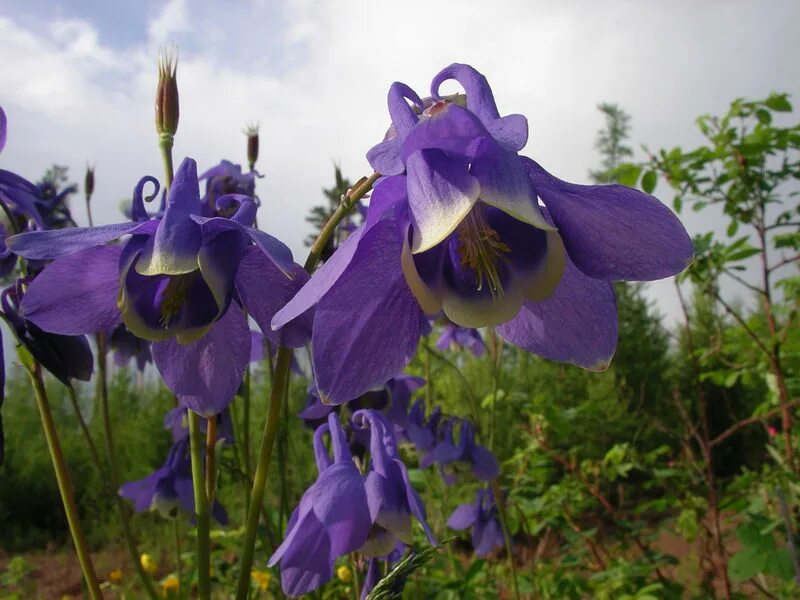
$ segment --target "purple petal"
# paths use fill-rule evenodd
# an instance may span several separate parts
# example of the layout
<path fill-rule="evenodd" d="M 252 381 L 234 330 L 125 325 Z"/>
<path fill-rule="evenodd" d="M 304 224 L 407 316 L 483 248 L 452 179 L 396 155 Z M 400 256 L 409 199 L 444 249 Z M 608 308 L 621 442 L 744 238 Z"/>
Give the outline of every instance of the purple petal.
<path fill-rule="evenodd" d="M 556 179 L 533 160 L 522 159 L 538 194 L 547 207 L 554 223 L 558 228 L 570 258 L 582 272 L 593 278 L 612 280 L 651 280 L 664 278 L 680 272 L 690 264 L 693 256 L 692 242 L 680 221 L 669 209 L 654 197 L 634 189 L 619 185 L 576 185 Z"/>
<path fill-rule="evenodd" d="M 401 158 L 407 161 L 408 157 L 415 152 L 422 149 L 437 149 L 446 152 L 454 157 L 469 158 L 473 154 L 475 144 L 479 139 L 491 137 L 489 133 L 479 119 L 470 111 L 454 104 L 441 104 L 429 108 L 425 119 L 421 120 L 415 128 L 408 134 L 401 147 Z"/>
<path fill-rule="evenodd" d="M 286 549 L 281 558 L 281 582 L 284 593 L 290 597 L 297 597 L 314 590 L 331 579 L 333 575 L 332 571 L 331 546 L 330 538 L 312 512 L 308 512 L 302 521 L 297 524 L 295 528 L 303 532 L 297 537 L 303 542 L 295 543 Z"/>
<path fill-rule="evenodd" d="M 400 156 L 400 144 L 397 138 L 393 138 L 376 144 L 368 151 L 366 156 L 369 163 L 373 170 L 384 175 L 391 176 L 403 174 L 405 166 Z"/>
<path fill-rule="evenodd" d="M 500 118 L 486 124 L 487 129 L 495 140 L 505 149 L 514 152 L 518 152 L 526 145 L 528 137 L 528 123 L 525 116 L 517 114 L 512 114 Z"/>
<path fill-rule="evenodd" d="M 498 333 L 511 343 L 545 358 L 561 362 L 568 362 L 593 370 L 602 370 L 607 368 L 615 349 L 617 338 L 617 319 L 616 304 L 612 284 L 585 276 L 568 258 L 562 279 L 551 297 L 541 302 L 525 302 L 521 311 L 514 319 L 498 327 Z"/>
<path fill-rule="evenodd" d="M 496 547 L 503 546 L 504 540 L 502 530 L 498 522 L 495 518 L 490 518 L 481 529 L 476 528 L 476 535 L 473 535 L 473 541 L 475 554 L 480 557 L 485 557 Z"/>
<path fill-rule="evenodd" d="M 197 254 L 201 246 L 200 226 L 190 218 L 200 213 L 200 198 L 196 164 L 192 158 L 184 158 L 177 170 L 169 190 L 166 210 L 153 239 L 153 244 L 145 250 L 136 267 L 138 272 L 143 275 L 176 275 L 188 273 L 197 269 Z"/>
<path fill-rule="evenodd" d="M 364 238 L 358 246 L 358 252 L 347 268 L 317 306 L 312 337 L 317 386 L 322 398 L 336 404 L 348 401 L 385 382 L 404 367 L 414 355 L 419 341 L 423 316 L 418 303 L 408 288 L 401 270 L 400 259 L 402 240 L 395 221 L 391 219 L 378 223 Z"/>
<path fill-rule="evenodd" d="M 102 246 L 88 249 L 59 259 L 48 265 L 32 282 L 23 299 L 22 310 L 25 317 L 46 331 L 66 335 L 88 334 L 111 329 L 121 322 L 121 316 L 116 304 L 119 281 L 119 259 L 121 252 L 121 246 Z"/>
<path fill-rule="evenodd" d="M 475 444 L 471 449 L 470 457 L 470 461 L 472 465 L 472 472 L 477 479 L 484 481 L 490 481 L 496 478 L 499 474 L 499 466 L 497 460 L 491 451 L 479 444 Z"/>
<path fill-rule="evenodd" d="M 0 106 L 0 152 L 2 152 L 7 140 L 7 118 L 5 113 Z"/>
<path fill-rule="evenodd" d="M 455 63 L 445 68 L 434 77 L 431 84 L 431 94 L 436 100 L 441 99 L 439 88 L 443 82 L 452 79 L 458 81 L 465 90 L 467 101 L 467 107 L 479 117 L 483 123 L 489 123 L 500 116 L 490 87 L 485 77 L 470 65 Z"/>
<path fill-rule="evenodd" d="M 393 82 L 388 93 L 387 103 L 393 126 L 398 136 L 403 137 L 412 130 L 419 120 L 417 112 L 408 104 L 407 100 L 411 100 L 416 107 L 420 112 L 424 109 L 424 105 L 422 101 L 414 90 L 405 84 L 397 82 Z"/>
<path fill-rule="evenodd" d="M 223 317 L 213 325 L 206 335 L 197 341 L 189 344 L 179 344 L 175 338 L 155 343 L 152 349 L 154 360 L 167 386 L 175 393 L 182 405 L 206 417 L 220 413 L 232 400 L 241 382 L 249 358 L 250 342 L 250 331 L 243 313 L 236 303 L 232 303 Z"/>
<path fill-rule="evenodd" d="M 240 263 L 236 277 L 236 288 L 245 308 L 273 344 L 291 347 L 299 347 L 307 343 L 311 336 L 312 315 L 307 313 L 298 317 L 283 327 L 278 332 L 271 330 L 271 322 L 276 313 L 288 303 L 309 279 L 308 274 L 298 265 L 294 265 L 289 277 L 279 270 L 260 248 L 251 245 L 246 251 Z"/>
<path fill-rule="evenodd" d="M 95 227 L 78 228 L 44 231 L 35 231 L 16 235 L 6 239 L 6 244 L 14 253 L 27 259 L 44 260 L 60 258 L 93 247 L 99 246 L 127 234 L 133 233 L 142 226 L 138 223 L 127 222 Z"/>
<path fill-rule="evenodd" d="M 447 523 L 447 527 L 454 530 L 463 530 L 469 528 L 477 521 L 479 513 L 479 507 L 477 503 L 459 505 L 449 517 Z"/>
<path fill-rule="evenodd" d="M 340 277 L 352 260 L 364 231 L 364 227 L 360 227 L 353 232 L 333 254 L 313 275 L 310 279 L 297 293 L 274 317 L 272 321 L 272 329 L 279 329 L 308 310 L 320 301 L 330 290 Z"/>
<path fill-rule="evenodd" d="M 480 182 L 480 199 L 484 202 L 500 209 L 517 219 L 541 229 L 550 230 L 554 228 L 545 221 L 539 209 L 535 192 L 521 160 L 516 154 L 503 149 L 492 140 L 485 139 L 480 142 L 469 172 Z"/>
<path fill-rule="evenodd" d="M 314 513 L 326 529 L 331 541 L 331 552 L 333 556 L 338 556 L 357 550 L 366 540 L 372 524 L 369 513 L 363 477 L 351 461 L 334 464 L 323 471 L 309 493 Z"/>
<path fill-rule="evenodd" d="M 480 191 L 479 181 L 468 173 L 466 162 L 452 158 L 439 150 L 422 150 L 411 155 L 407 162 L 408 201 L 413 225 L 412 252 L 417 253 L 426 251 L 439 243 L 455 230 L 477 201 Z"/>

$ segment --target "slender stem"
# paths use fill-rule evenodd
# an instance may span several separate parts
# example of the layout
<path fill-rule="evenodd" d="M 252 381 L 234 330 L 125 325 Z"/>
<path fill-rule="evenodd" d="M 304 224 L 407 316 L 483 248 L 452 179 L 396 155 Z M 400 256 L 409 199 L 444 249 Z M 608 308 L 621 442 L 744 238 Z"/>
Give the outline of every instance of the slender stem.
<path fill-rule="evenodd" d="M 86 206 L 88 222 L 90 227 L 94 227 L 93 217 L 91 207 L 90 197 L 88 195 L 86 198 Z"/>
<path fill-rule="evenodd" d="M 72 484 L 67 469 L 42 378 L 41 368 L 38 363 L 34 363 L 28 371 L 33 386 L 48 447 L 51 456 L 62 501 L 69 527 L 85 582 L 92 600 L 102 600 L 102 596 L 85 538 L 80 525 Z M 23 365 L 27 362 L 23 359 Z"/>
<path fill-rule="evenodd" d="M 168 190 L 172 184 L 174 173 L 172 153 L 172 149 L 174 140 L 172 135 L 165 133 L 160 135 L 159 144 L 162 156 L 162 160 L 166 182 L 166 189 Z"/>
<path fill-rule="evenodd" d="M 278 351 L 267 418 L 265 424 L 254 475 L 250 509 L 247 518 L 236 597 L 237 600 L 246 600 L 250 587 L 250 573 L 252 566 L 257 530 L 266 481 L 275 440 L 284 390 L 288 384 L 292 353 L 292 349 L 281 347 Z M 370 190 L 381 174 L 373 173 L 370 177 L 361 179 L 344 198 L 337 209 L 322 229 L 310 250 L 304 268 L 310 275 L 316 269 L 325 245 L 339 223 L 358 201 Z"/>
<path fill-rule="evenodd" d="M 250 365 L 248 364 L 245 371 L 244 381 L 243 398 L 243 461 L 246 478 L 245 509 L 249 512 L 250 504 L 250 489 L 252 481 L 251 447 L 250 432 L 251 385 L 251 374 Z"/>
<path fill-rule="evenodd" d="M 176 574 L 178 581 L 178 596 L 179 600 L 184 596 L 182 569 L 181 539 L 180 524 L 180 519 L 177 515 L 173 520 L 174 526 L 173 528 L 174 536 L 176 570 Z"/>
<path fill-rule="evenodd" d="M 67 386 L 69 398 L 91 456 L 92 460 L 96 467 L 101 478 L 104 478 L 105 469 L 96 446 L 86 423 L 82 415 L 79 404 L 75 388 L 71 384 Z"/>
<path fill-rule="evenodd" d="M 433 394 L 430 364 L 430 353 L 425 351 L 424 358 L 424 374 L 426 383 L 425 384 L 425 406 L 428 411 L 433 407 Z"/>
<path fill-rule="evenodd" d="M 106 341 L 105 335 L 101 333 L 96 338 L 98 350 L 97 354 L 98 374 L 97 388 L 99 393 L 103 424 L 104 440 L 110 475 L 110 487 L 115 492 L 119 486 L 119 472 L 114 443 L 109 407 Z M 138 576 L 151 600 L 157 600 L 159 596 L 148 573 L 144 569 L 140 563 L 138 550 L 131 526 L 129 508 L 119 495 L 114 493 L 123 529 L 123 534 L 130 557 Z"/>
<path fill-rule="evenodd" d="M 497 506 L 504 538 L 510 568 L 512 576 L 513 590 L 515 600 L 520 600 L 520 595 L 518 586 L 516 566 L 514 560 L 513 551 L 510 533 L 508 526 L 507 515 L 505 505 L 500 487 L 496 479 L 493 479 L 490 484 L 494 497 L 495 502 Z"/>
<path fill-rule="evenodd" d="M 427 343 L 425 343 L 424 348 L 426 352 L 450 367 L 463 384 L 467 396 L 469 401 L 473 418 L 476 428 L 479 426 L 480 413 L 478 400 L 472 391 L 472 387 L 456 364 L 440 353 Z"/>
<path fill-rule="evenodd" d="M 189 409 L 188 414 L 192 476 L 195 506 L 195 515 L 197 530 L 197 538 L 196 542 L 198 594 L 199 600 L 210 600 L 210 542 L 209 537 L 210 523 L 207 494 L 204 482 L 203 447 L 202 434 L 200 430 L 200 416 Z"/>
<path fill-rule="evenodd" d="M 250 573 L 252 565 L 257 529 L 264 492 L 278 426 L 280 410 L 283 396 L 283 389 L 287 385 L 292 354 L 292 349 L 281 347 L 278 351 L 276 369 L 276 376 L 272 387 L 267 419 L 259 451 L 251 495 L 251 504 L 246 525 L 244 546 L 242 552 L 241 563 L 236 600 L 245 600 L 248 596 L 250 585 Z"/>
<path fill-rule="evenodd" d="M 216 472 L 215 462 L 216 452 L 216 437 L 217 421 L 216 416 L 207 419 L 206 430 L 205 471 L 205 486 L 208 503 L 212 504 L 215 494 Z"/>

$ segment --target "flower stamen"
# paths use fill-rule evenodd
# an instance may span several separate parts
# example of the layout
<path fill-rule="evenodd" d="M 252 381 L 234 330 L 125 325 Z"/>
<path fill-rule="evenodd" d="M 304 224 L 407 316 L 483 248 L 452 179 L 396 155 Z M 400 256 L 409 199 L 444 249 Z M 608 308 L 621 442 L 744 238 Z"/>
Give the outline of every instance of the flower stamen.
<path fill-rule="evenodd" d="M 169 323 L 173 316 L 179 312 L 184 304 L 193 280 L 193 274 L 171 276 L 161 296 L 162 298 L 160 309 L 161 316 L 160 323 L 164 328 L 168 328 Z"/>
<path fill-rule="evenodd" d="M 482 290 L 485 281 L 488 285 L 493 299 L 502 296 L 504 292 L 498 268 L 498 262 L 506 253 L 511 252 L 509 246 L 501 241 L 498 234 L 488 223 L 482 210 L 477 206 L 468 214 L 457 228 L 458 240 L 458 251 L 463 267 L 471 269 L 475 274 L 477 290 Z"/>

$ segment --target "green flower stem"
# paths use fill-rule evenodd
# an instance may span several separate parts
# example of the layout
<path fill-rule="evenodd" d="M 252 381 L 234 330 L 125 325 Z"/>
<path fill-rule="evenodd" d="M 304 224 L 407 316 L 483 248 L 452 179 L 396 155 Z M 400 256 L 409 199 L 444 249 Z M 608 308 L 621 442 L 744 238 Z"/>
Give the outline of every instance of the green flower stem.
<path fill-rule="evenodd" d="M 244 379 L 243 402 L 243 464 L 246 477 L 245 494 L 245 507 L 246 513 L 250 511 L 250 493 L 252 481 L 252 473 L 250 429 L 251 388 L 251 372 L 249 363 L 246 368 Z"/>
<path fill-rule="evenodd" d="M 206 431 L 205 478 L 206 494 L 209 504 L 212 503 L 215 495 L 216 473 L 215 459 L 216 455 L 216 435 L 217 421 L 215 416 L 207 419 Z"/>
<path fill-rule="evenodd" d="M 89 430 L 86 422 L 82 415 L 79 404 L 75 388 L 71 384 L 67 386 L 69 398 L 91 456 L 93 462 L 102 480 L 105 480 L 105 469 L 98 450 Z"/>
<path fill-rule="evenodd" d="M 162 133 L 159 137 L 159 145 L 162 156 L 162 160 L 166 182 L 166 187 L 167 191 L 171 187 L 174 175 L 174 171 L 172 153 L 174 139 L 172 135 L 167 133 Z"/>
<path fill-rule="evenodd" d="M 277 431 L 280 411 L 284 389 L 288 383 L 289 373 L 289 367 L 291 363 L 292 349 L 281 347 L 278 351 L 276 369 L 276 376 L 272 387 L 267 419 L 258 456 L 258 460 L 254 476 L 250 507 L 245 530 L 245 536 L 241 559 L 241 565 L 236 596 L 237 600 L 246 600 L 250 589 L 250 574 L 252 566 L 256 535 L 268 472 Z"/>
<path fill-rule="evenodd" d="M 500 487 L 496 478 L 490 484 L 498 510 L 506 548 L 510 570 L 511 570 L 514 596 L 514 600 L 520 600 L 516 567 L 514 559 L 510 533 L 508 526 L 507 514 L 504 501 Z"/>
<path fill-rule="evenodd" d="M 210 600 L 210 519 L 204 473 L 204 467 L 202 455 L 203 445 L 202 434 L 200 430 L 200 416 L 189 409 L 188 416 L 192 475 L 195 505 L 195 514 L 197 531 L 196 554 L 198 590 L 198 599 L 203 600 Z"/>
<path fill-rule="evenodd" d="M 83 575 L 91 600 L 99 600 L 103 598 L 89 552 L 87 543 L 80 525 L 72 484 L 67 469 L 58 436 L 53 419 L 39 364 L 22 355 L 19 350 L 22 363 L 26 365 L 33 387 L 49 451 L 51 456 L 62 501 L 69 527 Z"/>
<path fill-rule="evenodd" d="M 279 347 L 278 352 L 268 411 L 254 476 L 250 507 L 246 525 L 236 597 L 237 600 L 246 600 L 249 594 L 250 582 L 257 530 L 267 477 L 277 430 L 283 396 L 288 385 L 292 353 L 291 348 Z M 311 275 L 319 263 L 323 248 L 341 221 L 357 202 L 369 192 L 381 174 L 374 173 L 370 176 L 361 179 L 343 199 L 339 206 L 320 232 L 309 252 L 304 268 Z"/>
<path fill-rule="evenodd" d="M 101 333 L 96 336 L 97 343 L 98 387 L 103 424 L 104 440 L 110 474 L 110 487 L 115 499 L 120 517 L 127 549 L 137 574 L 148 596 L 153 600 L 157 600 L 159 596 L 148 573 L 144 569 L 140 563 L 137 545 L 130 522 L 130 509 L 122 498 L 117 493 L 119 486 L 119 472 L 115 449 L 109 408 L 107 358 L 107 351 L 105 335 Z"/>

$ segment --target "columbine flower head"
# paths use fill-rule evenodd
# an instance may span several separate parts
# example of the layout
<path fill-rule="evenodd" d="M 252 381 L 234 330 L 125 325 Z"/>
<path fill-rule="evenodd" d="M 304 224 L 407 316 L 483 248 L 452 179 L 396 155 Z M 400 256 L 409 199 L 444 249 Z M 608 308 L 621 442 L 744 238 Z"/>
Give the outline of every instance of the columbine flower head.
<path fill-rule="evenodd" d="M 485 557 L 495 548 L 502 547 L 504 540 L 501 526 L 498 515 L 498 510 L 491 490 L 480 489 L 477 493 L 475 502 L 471 504 L 463 504 L 456 508 L 449 518 L 447 524 L 449 528 L 456 530 L 472 529 L 472 542 L 476 555 L 480 557 Z"/>
<path fill-rule="evenodd" d="M 616 309 L 611 281 L 660 279 L 682 271 L 692 259 L 692 242 L 673 213 L 652 196 L 620 185 L 588 186 L 571 184 L 555 178 L 534 161 L 517 154 L 527 142 L 527 120 L 521 115 L 500 116 L 487 80 L 469 65 L 454 64 L 441 71 L 431 82 L 431 100 L 424 102 L 410 87 L 397 82 L 390 87 L 388 103 L 393 126 L 385 139 L 367 154 L 374 169 L 384 175 L 372 194 L 367 218 L 273 321 L 277 328 L 317 305 L 312 340 L 317 384 L 321 394 L 335 404 L 347 401 L 401 370 L 415 352 L 426 316 L 443 315 L 460 327 L 498 326 L 498 333 L 512 343 L 542 356 L 600 370 L 607 366 L 616 345 Z M 452 78 L 462 85 L 466 95 L 443 97 L 438 90 L 443 82 Z"/>
<path fill-rule="evenodd" d="M 470 470 L 474 477 L 483 481 L 489 481 L 497 477 L 499 473 L 499 465 L 493 453 L 487 448 L 476 442 L 473 424 L 467 419 L 451 417 L 443 422 L 436 433 L 437 439 L 430 451 L 420 460 L 420 467 L 426 468 L 434 464 L 438 465 L 443 480 L 449 485 L 455 483 L 458 474 L 466 468 Z M 454 431 L 459 428 L 459 441 L 456 445 Z"/>
<path fill-rule="evenodd" d="M 205 416 L 217 414 L 234 398 L 250 356 L 251 340 L 245 310 L 273 343 L 294 346 L 303 345 L 309 336 L 309 323 L 300 321 L 279 334 L 269 328 L 271 318 L 309 276 L 293 262 L 290 250 L 278 240 L 252 227 L 257 207 L 254 198 L 234 193 L 217 198 L 212 208 L 201 201 L 195 161 L 186 157 L 177 170 L 162 218 L 150 218 L 144 206 L 144 185 L 159 183 L 152 177 L 144 177 L 134 189 L 131 222 L 88 228 L 34 232 L 8 238 L 13 252 L 30 259 L 56 259 L 43 270 L 29 290 L 23 307 L 26 317 L 44 330 L 67 335 L 109 330 L 122 322 L 132 334 L 152 342 L 153 359 L 165 382 L 185 406 Z M 123 236 L 130 236 L 124 244 L 106 244 Z"/>
<path fill-rule="evenodd" d="M 231 162 L 223 159 L 219 164 L 207 170 L 198 179 L 206 181 L 205 202 L 212 206 L 216 199 L 228 194 L 240 194 L 255 197 L 255 180 L 259 173 L 254 171 L 243 173 L 240 165 Z"/>
<path fill-rule="evenodd" d="M 330 414 L 327 425 L 320 427 L 314 434 L 314 447 L 319 477 L 303 495 L 299 504 L 292 514 L 287 527 L 285 539 L 268 561 L 270 566 L 280 563 L 282 589 L 289 597 L 296 597 L 313 590 L 331 579 L 336 558 L 359 549 L 365 542 L 372 526 L 364 479 L 354 464 L 336 414 Z M 330 432 L 333 460 L 328 454 L 323 443 L 323 435 Z"/>
<path fill-rule="evenodd" d="M 441 350 L 458 349 L 464 349 L 468 350 L 476 357 L 481 357 L 485 352 L 486 348 L 480 333 L 477 329 L 461 327 L 451 323 L 447 323 L 444 327 L 436 343 L 436 347 Z"/>
<path fill-rule="evenodd" d="M 121 323 L 114 328 L 109 337 L 110 348 L 113 352 L 113 359 L 115 364 L 119 367 L 127 367 L 131 360 L 135 360 L 136 367 L 138 371 L 143 372 L 147 364 L 153 362 L 152 355 L 149 342 L 134 335 Z"/>
<path fill-rule="evenodd" d="M 180 510 L 194 518 L 195 509 L 188 436 L 173 444 L 162 467 L 142 479 L 122 484 L 119 490 L 119 495 L 133 502 L 135 512 L 144 512 L 152 509 L 164 516 L 173 517 Z M 223 506 L 215 498 L 211 511 L 212 516 L 221 524 L 227 524 L 228 516 Z"/>
<path fill-rule="evenodd" d="M 337 558 L 355 550 L 366 557 L 385 556 L 394 549 L 398 540 L 410 541 L 412 516 L 420 522 L 431 540 L 432 535 L 425 520 L 424 506 L 410 484 L 405 467 L 397 457 L 395 441 L 391 426 L 382 414 L 374 410 L 356 411 L 352 419 L 354 426 L 368 430 L 370 435 L 371 463 L 366 477 L 360 473 L 353 460 L 337 414 L 329 414 L 327 424 L 318 428 L 314 435 L 314 446 L 319 478 L 303 495 L 289 522 L 285 539 L 269 560 L 269 567 L 280 562 L 282 587 L 287 596 L 296 597 L 315 589 L 333 577 L 333 566 Z M 326 451 L 323 441 L 325 433 L 330 433 L 333 458 Z"/>

